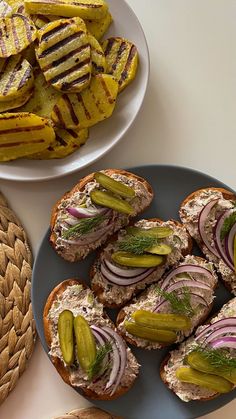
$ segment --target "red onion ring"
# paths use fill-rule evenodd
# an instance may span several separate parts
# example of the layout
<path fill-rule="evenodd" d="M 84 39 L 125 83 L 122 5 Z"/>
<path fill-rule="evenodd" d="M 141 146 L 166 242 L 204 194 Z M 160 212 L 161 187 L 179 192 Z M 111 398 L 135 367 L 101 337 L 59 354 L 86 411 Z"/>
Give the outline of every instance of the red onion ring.
<path fill-rule="evenodd" d="M 224 327 L 232 326 L 236 326 L 236 317 L 229 317 L 217 321 L 209 325 L 205 328 L 199 332 L 196 332 L 196 335 L 195 340 L 197 341 L 204 337 L 205 340 L 205 335 L 209 332 L 211 332 L 217 329 Z"/>
<path fill-rule="evenodd" d="M 236 335 L 236 326 L 226 326 L 228 327 L 223 327 L 218 329 L 214 331 L 205 339 L 204 343 L 209 343 L 220 336 L 224 335 L 225 334 L 232 334 Z"/>
<path fill-rule="evenodd" d="M 148 270 L 145 268 L 126 268 L 128 269 L 118 267 L 108 260 L 109 259 L 104 258 L 103 260 L 108 269 L 115 274 L 120 277 L 128 277 L 126 278 L 135 277 L 143 273 Z"/>
<path fill-rule="evenodd" d="M 198 288 L 207 290 L 212 292 L 212 288 L 206 284 L 199 282 L 195 280 L 184 280 L 182 281 L 178 281 L 166 288 L 166 292 L 171 292 L 183 288 L 181 287 L 194 288 Z"/>
<path fill-rule="evenodd" d="M 234 257 L 234 238 L 236 234 L 236 222 L 232 227 L 228 235 L 226 236 L 225 241 L 225 248 L 226 254 L 231 264 L 234 265 L 234 261 L 233 263 Z"/>
<path fill-rule="evenodd" d="M 236 349 L 236 337 L 224 337 L 220 338 L 210 342 L 210 346 L 214 348 L 214 349 L 219 348 L 231 348 Z"/>
<path fill-rule="evenodd" d="M 99 215 L 104 214 L 109 210 L 106 208 L 100 207 L 102 208 L 96 208 L 92 207 L 90 208 L 76 207 L 78 208 L 72 207 L 67 207 L 66 209 L 68 213 L 74 217 L 81 219 L 82 218 L 91 218 Z"/>
<path fill-rule="evenodd" d="M 210 279 L 214 278 L 214 277 L 211 271 L 207 269 L 207 268 L 192 264 L 184 264 L 186 265 L 181 265 L 178 267 L 171 270 L 163 282 L 161 286 L 161 289 L 165 289 L 169 283 L 172 278 L 177 275 L 181 273 L 197 273 L 202 274 L 204 275 Z"/>
<path fill-rule="evenodd" d="M 218 202 L 219 198 L 218 198 L 208 202 L 202 209 L 199 215 L 198 222 L 198 228 L 201 239 L 210 252 L 211 252 L 218 258 L 220 257 L 218 252 L 210 243 L 208 239 L 207 235 L 205 231 L 205 224 L 208 216 L 211 210 L 216 204 Z"/>
<path fill-rule="evenodd" d="M 220 215 L 217 221 L 215 228 L 214 235 L 214 239 L 217 250 L 220 256 L 220 258 L 222 258 L 224 262 L 230 269 L 234 271 L 234 265 L 232 264 L 227 256 L 225 249 L 223 247 L 221 240 L 221 233 L 222 227 L 226 218 L 234 211 L 231 208 Z"/>
<path fill-rule="evenodd" d="M 205 299 L 200 295 L 196 293 L 190 293 L 190 305 L 193 300 L 197 301 L 197 300 L 203 305 L 207 307 L 209 306 L 209 305 Z M 166 303 L 169 303 L 167 299 L 166 301 L 163 297 L 163 299 L 156 307 L 154 311 L 154 312 L 158 312 L 161 306 Z M 181 295 L 181 292 L 180 294 L 177 295 Z"/>
<path fill-rule="evenodd" d="M 126 277 L 122 278 L 111 272 L 107 266 L 102 262 L 100 268 L 102 276 L 109 282 L 113 283 L 120 286 L 127 286 L 135 284 L 141 281 L 146 278 L 153 272 L 154 272 L 154 269 L 150 268 L 151 269 L 145 269 L 143 273 L 136 276 L 130 278 Z"/>

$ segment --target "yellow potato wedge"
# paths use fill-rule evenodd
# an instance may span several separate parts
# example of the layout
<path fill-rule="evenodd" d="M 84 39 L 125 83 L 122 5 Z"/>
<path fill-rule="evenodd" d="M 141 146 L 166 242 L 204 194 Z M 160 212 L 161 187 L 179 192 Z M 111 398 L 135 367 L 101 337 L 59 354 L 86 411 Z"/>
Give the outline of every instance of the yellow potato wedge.
<path fill-rule="evenodd" d="M 21 98 L 31 90 L 33 89 L 34 80 L 33 69 L 29 62 L 20 55 L 16 55 L 5 59 L 0 58 L 0 103 L 16 99 Z"/>
<path fill-rule="evenodd" d="M 10 17 L 13 12 L 13 10 L 11 6 L 4 0 L 0 0 L 0 18 L 9 17 Z"/>
<path fill-rule="evenodd" d="M 27 11 L 31 14 L 37 14 L 56 15 L 66 17 L 73 17 L 78 16 L 84 19 L 98 20 L 102 18 L 107 14 L 108 8 L 107 3 L 103 0 L 83 0 L 81 3 L 81 0 L 25 0 L 25 6 Z"/>
<path fill-rule="evenodd" d="M 0 102 L 0 112 L 6 112 L 13 109 L 17 109 L 21 107 L 27 103 L 30 99 L 33 93 L 33 88 L 27 92 L 25 92 L 23 96 L 18 98 L 14 99 L 8 101 Z"/>
<path fill-rule="evenodd" d="M 95 75 L 99 73 L 105 73 L 106 71 L 106 61 L 104 53 L 102 48 L 96 38 L 94 37 L 90 34 L 87 35 L 88 41 L 90 45 L 91 49 L 91 58 L 92 70 L 92 74 Z"/>
<path fill-rule="evenodd" d="M 66 128 L 88 128 L 105 119 L 111 116 L 114 109 L 118 92 L 118 83 L 112 76 L 105 74 L 100 74 L 91 78 L 90 86 L 78 94 L 63 95 L 54 107 L 51 116 L 56 125 Z"/>
<path fill-rule="evenodd" d="M 22 112 L 30 112 L 46 118 L 50 116 L 54 106 L 57 102 L 61 96 L 61 93 L 49 85 L 46 81 L 40 69 L 36 69 L 35 73 L 34 90 L 32 96 L 28 102 L 19 110 Z"/>
<path fill-rule="evenodd" d="M 13 11 L 13 13 L 18 13 L 26 15 L 28 17 L 30 17 L 29 13 L 26 12 L 25 7 L 24 0 L 7 0 L 8 5 L 9 4 Z"/>
<path fill-rule="evenodd" d="M 37 33 L 36 28 L 31 20 L 25 16 L 20 14 L 13 14 L 12 17 L 2 18 L 0 20 L 0 35 L 1 33 L 0 42 L 0 57 L 6 58 L 12 55 L 15 55 L 19 53 L 31 44 L 35 40 Z"/>
<path fill-rule="evenodd" d="M 80 26 L 81 18 L 72 18 L 70 19 L 61 19 L 50 23 L 43 27 L 39 32 L 39 44 L 36 50 L 36 56 L 41 69 L 47 81 L 55 88 L 64 92 L 79 92 L 89 85 L 91 77 L 91 48 L 88 39 L 87 33 Z M 86 29 L 85 24 L 83 24 Z"/>
<path fill-rule="evenodd" d="M 49 121 L 36 115 L 28 113 L 6 113 L 0 115 L 0 161 L 7 161 L 12 160 L 45 150 L 55 139 L 55 134 L 54 130 L 50 124 Z"/>
<path fill-rule="evenodd" d="M 111 37 L 103 42 L 102 45 L 104 51 L 107 64 L 107 73 L 113 75 L 117 80 L 119 84 L 119 92 L 123 90 L 135 77 L 137 69 L 138 63 L 138 54 L 137 49 L 135 45 L 129 41 L 120 37 Z"/>
<path fill-rule="evenodd" d="M 109 11 L 108 11 L 106 15 L 103 18 L 96 21 L 97 20 L 85 20 L 86 25 L 89 32 L 99 41 L 104 35 L 108 29 L 113 20 L 112 16 Z"/>
<path fill-rule="evenodd" d="M 53 144 L 48 147 L 45 151 L 28 156 L 29 159 L 57 159 L 64 158 L 71 154 L 80 148 L 80 146 L 84 144 L 88 138 L 88 133 L 89 135 L 88 129 L 74 130 L 58 129 L 54 132 L 56 132 L 56 138 Z"/>

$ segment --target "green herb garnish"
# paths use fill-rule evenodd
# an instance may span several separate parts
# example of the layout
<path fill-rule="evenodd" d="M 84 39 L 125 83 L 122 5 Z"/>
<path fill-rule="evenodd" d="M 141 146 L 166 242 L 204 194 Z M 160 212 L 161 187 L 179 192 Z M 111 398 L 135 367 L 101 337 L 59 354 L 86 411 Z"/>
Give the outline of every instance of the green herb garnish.
<path fill-rule="evenodd" d="M 112 346 L 110 342 L 108 342 L 101 346 L 100 346 L 98 350 L 97 349 L 96 357 L 94 361 L 87 371 L 89 380 L 91 380 L 99 374 L 105 372 L 105 370 L 109 367 L 109 363 L 103 366 L 103 362 L 106 355 L 112 350 Z"/>
<path fill-rule="evenodd" d="M 183 314 L 187 315 L 188 316 L 192 316 L 196 313 L 195 312 L 191 305 L 190 300 L 190 293 L 188 288 L 183 286 L 181 294 L 181 299 L 176 293 L 172 292 L 167 292 L 157 287 L 156 289 L 158 294 L 166 300 L 170 302 L 171 307 L 174 313 Z"/>
<path fill-rule="evenodd" d="M 159 244 L 159 240 L 154 237 L 144 236 L 141 235 L 137 236 L 129 236 L 128 234 L 127 238 L 126 238 L 118 243 L 119 248 L 123 251 L 130 252 L 139 255 L 143 254 L 146 251 L 153 246 Z"/>
<path fill-rule="evenodd" d="M 192 349 L 194 350 L 192 351 L 196 351 L 200 353 L 204 358 L 208 360 L 211 365 L 216 368 L 223 369 L 228 372 L 236 368 L 236 358 L 232 358 L 227 350 L 223 349 L 215 349 L 207 347 L 202 347 L 198 345 Z"/>
<path fill-rule="evenodd" d="M 220 235 L 221 240 L 223 240 L 231 229 L 234 224 L 235 224 L 236 220 L 236 211 L 231 214 L 225 219 L 221 230 Z"/>
<path fill-rule="evenodd" d="M 79 235 L 84 235 L 88 233 L 92 230 L 102 222 L 105 220 L 104 216 L 100 215 L 97 216 L 89 218 L 84 218 L 80 220 L 77 224 L 69 228 L 69 229 L 62 233 L 62 237 L 66 239 Z"/>

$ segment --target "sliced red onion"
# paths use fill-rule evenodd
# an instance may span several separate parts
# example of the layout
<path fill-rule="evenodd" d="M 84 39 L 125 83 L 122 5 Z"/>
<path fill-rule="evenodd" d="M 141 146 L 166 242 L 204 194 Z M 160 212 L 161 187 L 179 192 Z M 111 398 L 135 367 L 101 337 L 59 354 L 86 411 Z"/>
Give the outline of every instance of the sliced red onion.
<path fill-rule="evenodd" d="M 185 280 L 183 281 L 178 281 L 166 288 L 166 292 L 172 292 L 176 290 L 180 290 L 184 287 L 191 288 L 198 288 L 208 290 L 208 291 L 212 291 L 212 288 L 206 284 L 199 282 L 195 280 Z"/>
<path fill-rule="evenodd" d="M 206 300 L 200 295 L 196 293 L 190 293 L 190 304 L 195 301 L 198 305 L 199 303 L 207 307 L 209 306 Z M 163 300 L 161 300 L 159 304 L 156 307 L 154 311 L 155 312 L 157 312 L 163 309 L 163 305 L 168 303 L 168 305 L 170 304 L 169 301 L 164 299 L 164 297 L 163 296 Z M 181 296 L 181 293 L 177 294 L 180 296 Z"/>
<path fill-rule="evenodd" d="M 159 312 L 161 308 L 162 313 L 164 311 L 162 311 L 166 305 L 168 307 L 167 310 L 169 310 L 170 302 L 164 299 L 163 300 L 162 299 L 160 303 L 159 301 L 159 303 L 155 308 L 153 311 L 155 312 Z"/>
<path fill-rule="evenodd" d="M 218 198 L 210 201 L 204 206 L 199 215 L 198 222 L 198 228 L 201 239 L 210 252 L 212 252 L 215 256 L 219 258 L 220 256 L 218 252 L 215 247 L 212 246 L 209 241 L 207 235 L 205 231 L 205 224 L 211 210 L 216 204 L 218 202 Z"/>
<path fill-rule="evenodd" d="M 136 276 L 130 277 L 121 277 L 113 273 L 103 261 L 101 264 L 101 273 L 104 278 L 108 281 L 117 285 L 123 286 L 127 286 L 138 283 L 139 282 L 148 277 L 148 276 L 154 272 L 155 268 L 152 268 L 144 269 L 143 273 L 140 274 Z"/>
<path fill-rule="evenodd" d="M 196 336 L 195 340 L 197 341 L 201 339 L 201 338 L 205 338 L 205 335 L 215 330 L 225 327 L 232 326 L 236 326 L 236 317 L 229 317 L 217 321 L 209 325 L 205 328 L 199 332 L 196 332 Z"/>
<path fill-rule="evenodd" d="M 205 275 L 207 278 L 211 279 L 213 278 L 214 280 L 214 277 L 211 271 L 204 267 L 198 266 L 200 265 L 188 264 L 184 264 L 186 265 L 181 265 L 178 267 L 170 271 L 161 286 L 161 290 L 162 288 L 163 290 L 168 286 L 171 279 L 177 275 L 183 273 L 197 273 Z"/>
<path fill-rule="evenodd" d="M 92 331 L 95 338 L 99 344 L 100 345 L 102 346 L 103 345 L 106 343 L 106 340 L 103 335 L 102 337 L 97 331 L 93 329 Z"/>
<path fill-rule="evenodd" d="M 233 259 L 234 261 L 234 238 L 236 234 L 236 222 L 232 227 L 228 235 L 226 236 L 225 241 L 225 251 L 227 256 L 229 260 L 232 265 L 234 264 Z"/>
<path fill-rule="evenodd" d="M 127 352 L 126 347 L 123 340 L 119 334 L 117 333 L 112 329 L 106 326 L 103 326 L 103 330 L 104 330 L 113 338 L 116 343 L 119 353 L 120 359 L 118 375 L 117 373 L 114 380 L 114 376 L 111 380 L 111 374 L 110 377 L 108 384 L 107 382 L 106 388 L 110 388 L 114 383 L 114 387 L 111 393 L 111 395 L 113 395 L 119 385 L 123 375 L 124 375 L 126 365 L 127 357 Z"/>
<path fill-rule="evenodd" d="M 214 239 L 216 247 L 220 256 L 219 257 L 223 259 L 224 263 L 232 270 L 234 271 L 234 266 L 230 261 L 222 244 L 221 237 L 221 231 L 225 220 L 233 211 L 234 210 L 230 209 L 223 212 L 219 217 L 216 224 L 214 234 Z"/>
<path fill-rule="evenodd" d="M 228 327 L 223 327 L 216 330 L 211 333 L 210 334 L 205 340 L 204 343 L 209 343 L 220 336 L 228 334 L 231 334 L 236 335 L 236 326 L 226 326 Z"/>
<path fill-rule="evenodd" d="M 220 338 L 210 342 L 210 346 L 214 348 L 214 349 L 219 348 L 231 348 L 236 349 L 236 337 L 224 337 Z"/>
<path fill-rule="evenodd" d="M 121 268 L 115 265 L 108 260 L 109 259 L 104 258 L 103 260 L 108 269 L 115 274 L 120 277 L 128 277 L 126 278 L 135 277 L 143 273 L 148 270 L 145 268 L 130 268 L 124 269 L 126 268 Z"/>
<path fill-rule="evenodd" d="M 71 216 L 78 218 L 89 218 L 104 214 L 109 210 L 106 208 L 100 207 L 102 208 L 96 208 L 90 207 L 92 208 L 74 207 L 67 207 L 66 209 Z"/>

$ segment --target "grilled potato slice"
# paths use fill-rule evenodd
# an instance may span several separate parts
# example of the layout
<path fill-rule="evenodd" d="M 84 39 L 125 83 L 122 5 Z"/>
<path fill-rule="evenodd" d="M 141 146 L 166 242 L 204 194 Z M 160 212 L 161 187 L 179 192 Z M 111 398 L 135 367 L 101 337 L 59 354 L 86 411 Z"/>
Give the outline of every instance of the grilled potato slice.
<path fill-rule="evenodd" d="M 0 0 L 0 17 L 2 18 L 6 17 L 10 17 L 13 12 L 12 7 L 4 0 Z"/>
<path fill-rule="evenodd" d="M 37 33 L 36 28 L 31 20 L 25 16 L 20 14 L 13 14 L 12 17 L 2 18 L 0 20 L 0 32 L 1 36 L 0 41 L 0 57 L 6 58 L 12 55 L 16 55 L 27 47 L 35 40 Z"/>
<path fill-rule="evenodd" d="M 105 73 L 106 71 L 106 61 L 104 53 L 102 48 L 96 38 L 94 37 L 90 34 L 88 34 L 88 41 L 90 45 L 91 49 L 91 58 L 92 70 L 92 74 L 95 75 L 99 73 Z"/>
<path fill-rule="evenodd" d="M 129 41 L 120 37 L 111 37 L 103 42 L 102 45 L 107 63 L 107 73 L 113 75 L 117 80 L 119 84 L 119 92 L 123 90 L 135 77 L 137 69 L 138 63 L 138 54 L 137 49 L 135 45 Z"/>
<path fill-rule="evenodd" d="M 91 49 L 88 40 L 87 34 L 80 26 L 81 19 L 75 18 L 71 19 L 63 19 L 52 22 L 48 24 L 39 31 L 39 45 L 36 51 L 36 57 L 47 81 L 57 89 L 66 92 L 78 92 L 87 87 L 90 82 L 91 76 Z M 85 24 L 83 24 L 86 29 Z"/>
<path fill-rule="evenodd" d="M 5 59 L 0 58 L 0 102 L 5 102 L 11 100 L 17 99 L 21 97 L 28 92 L 33 89 L 34 80 L 33 71 L 32 67 L 29 62 L 20 55 L 16 55 Z"/>
<path fill-rule="evenodd" d="M 42 28 L 47 24 L 56 20 L 58 20 L 62 18 L 58 16 L 48 15 L 32 15 L 32 19 L 37 29 L 41 29 Z"/>
<path fill-rule="evenodd" d="M 60 92 L 56 90 L 47 83 L 40 69 L 37 69 L 35 72 L 34 90 L 32 96 L 28 102 L 19 110 L 22 112 L 29 112 L 38 114 L 40 116 L 47 118 L 51 113 L 54 106 L 57 102 L 61 96 Z"/>
<path fill-rule="evenodd" d="M 96 21 L 97 20 L 85 20 L 86 25 L 88 30 L 98 41 L 103 37 L 105 33 L 108 29 L 113 20 L 112 16 L 109 11 L 108 11 L 104 17 L 103 18 Z"/>
<path fill-rule="evenodd" d="M 54 132 L 56 132 L 56 138 L 53 144 L 48 147 L 45 151 L 28 156 L 28 158 L 33 159 L 55 159 L 64 158 L 71 154 L 80 148 L 80 146 L 84 144 L 88 138 L 88 133 L 89 135 L 88 129 L 74 130 L 58 129 Z"/>
<path fill-rule="evenodd" d="M 26 104 L 30 99 L 33 93 L 33 88 L 27 92 L 24 93 L 24 95 L 15 99 L 12 99 L 8 101 L 0 102 L 0 112 L 6 112 L 13 109 L 19 108 Z"/>
<path fill-rule="evenodd" d="M 6 113 L 0 115 L 0 161 L 7 161 L 16 159 L 34 153 L 39 152 L 49 147 L 49 144 L 53 142 L 55 138 L 55 134 L 54 130 L 47 120 L 36 115 L 28 113 Z"/>
<path fill-rule="evenodd" d="M 84 128 L 92 126 L 101 121 L 109 117 L 113 112 L 115 105 L 118 92 L 118 84 L 114 77 L 106 74 L 100 74 L 91 78 L 90 86 L 78 94 L 63 95 L 54 107 L 51 116 L 56 125 L 67 128 Z"/>
<path fill-rule="evenodd" d="M 53 0 L 25 0 L 26 10 L 31 14 L 37 14 L 56 15 L 66 17 L 73 17 L 78 16 L 84 19 L 92 19 L 98 20 L 104 17 L 108 10 L 108 6 L 104 0 Z"/>

